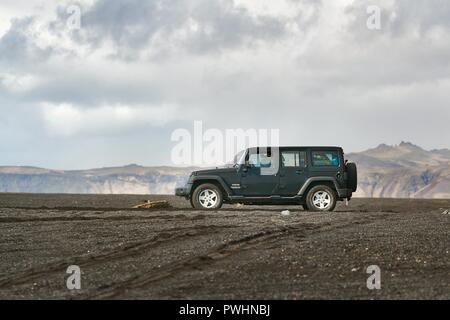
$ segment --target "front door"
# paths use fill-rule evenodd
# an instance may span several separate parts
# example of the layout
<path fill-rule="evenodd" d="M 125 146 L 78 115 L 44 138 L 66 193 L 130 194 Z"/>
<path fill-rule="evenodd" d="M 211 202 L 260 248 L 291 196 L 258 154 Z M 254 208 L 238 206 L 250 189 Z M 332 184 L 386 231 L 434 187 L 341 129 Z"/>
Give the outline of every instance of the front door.
<path fill-rule="evenodd" d="M 299 191 L 304 184 L 308 176 L 307 155 L 306 151 L 302 150 L 287 149 L 287 150 L 282 149 L 280 152 L 281 159 L 280 163 L 279 182 L 277 193 L 282 196 L 295 196 Z"/>
<path fill-rule="evenodd" d="M 273 195 L 277 188 L 278 182 L 278 159 L 274 159 L 278 156 L 278 152 L 272 152 L 272 148 L 250 148 L 246 157 L 246 162 L 247 166 L 242 167 L 241 172 L 241 195 L 249 197 L 265 197 Z"/>

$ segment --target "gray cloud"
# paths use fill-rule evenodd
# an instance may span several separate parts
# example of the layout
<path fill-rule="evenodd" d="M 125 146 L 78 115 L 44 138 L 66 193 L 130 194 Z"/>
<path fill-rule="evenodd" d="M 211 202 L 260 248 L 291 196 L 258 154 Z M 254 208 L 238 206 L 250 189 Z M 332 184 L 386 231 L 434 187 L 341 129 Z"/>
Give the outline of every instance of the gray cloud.
<path fill-rule="evenodd" d="M 397 17 L 390 22 L 391 28 L 395 34 L 400 35 L 406 32 L 411 28 L 418 27 L 418 31 L 422 35 L 428 32 L 433 28 L 438 27 L 442 27 L 446 29 L 450 29 L 450 2 L 443 0 L 417 0 L 413 6 L 411 6 L 411 2 L 406 0 L 401 0 L 394 3 L 394 9 Z"/>
<path fill-rule="evenodd" d="M 381 31 L 370 31 L 366 26 L 368 1 L 357 1 L 345 7 L 340 1 L 281 1 L 270 5 L 271 11 L 258 6 L 260 2 L 239 5 L 226 1 L 115 1 L 97 0 L 92 6 L 82 5 L 82 30 L 69 32 L 66 27 L 66 5 L 55 8 L 58 18 L 16 17 L 9 30 L 0 39 L 0 110 L 9 114 L 0 118 L 1 131 L 13 140 L 0 139 L 0 149 L 11 150 L 8 160 L 20 159 L 31 144 L 41 146 L 43 151 L 35 150 L 26 159 L 39 159 L 39 166 L 47 161 L 53 166 L 68 168 L 82 162 L 84 166 L 103 166 L 108 154 L 109 165 L 130 159 L 150 159 L 155 152 L 159 157 L 154 163 L 165 163 L 171 147 L 170 132 L 177 127 L 191 128 L 193 120 L 204 120 L 205 127 L 228 128 L 280 128 L 283 144 L 340 144 L 349 151 L 360 150 L 381 142 L 396 143 L 402 140 L 410 140 L 429 148 L 449 147 L 450 134 L 444 122 L 450 117 L 448 105 L 450 86 L 450 11 L 447 2 L 434 0 L 429 1 L 380 1 L 383 10 Z M 90 151 L 89 159 L 77 155 L 87 143 Z M 52 150 L 63 150 L 51 159 L 47 156 Z M 152 152 L 138 147 L 146 142 Z"/>
<path fill-rule="evenodd" d="M 31 27 L 35 21 L 35 17 L 26 17 L 24 18 L 16 19 L 12 20 L 10 29 L 0 38 L 0 63 L 6 66 L 10 65 L 15 66 L 22 64 L 29 65 L 38 62 L 46 61 L 52 55 L 52 50 L 50 46 L 42 47 L 38 46 L 36 42 L 36 36 Z"/>
<path fill-rule="evenodd" d="M 246 8 L 233 6 L 233 0 L 222 0 L 218 1 L 200 0 L 181 1 L 181 0 L 161 1 L 145 0 L 115 1 L 99 0 L 89 7 L 82 7 L 82 30 L 71 34 L 72 38 L 79 43 L 89 45 L 92 50 L 98 49 L 106 42 L 112 42 L 115 50 L 113 57 L 125 60 L 134 60 L 139 58 L 140 50 L 151 49 L 153 58 L 160 58 L 174 50 L 184 49 L 196 54 L 205 54 L 252 44 L 260 40 L 276 40 L 282 38 L 285 33 L 284 22 L 280 19 L 267 16 L 252 16 Z M 56 33 L 60 33 L 65 27 L 66 11 L 67 5 L 61 5 L 58 9 L 58 20 L 51 23 L 51 29 Z"/>
<path fill-rule="evenodd" d="M 221 1 L 204 1 L 192 10 L 191 18 L 198 22 L 199 26 L 199 31 L 194 33 L 194 36 L 185 44 L 196 53 L 206 53 L 212 51 L 238 47 L 242 45 L 248 45 L 260 40 L 269 40 L 276 41 L 284 37 L 285 33 L 283 21 L 272 17 L 262 16 L 254 18 L 250 16 L 246 9 L 233 7 L 231 1 L 219 2 Z"/>

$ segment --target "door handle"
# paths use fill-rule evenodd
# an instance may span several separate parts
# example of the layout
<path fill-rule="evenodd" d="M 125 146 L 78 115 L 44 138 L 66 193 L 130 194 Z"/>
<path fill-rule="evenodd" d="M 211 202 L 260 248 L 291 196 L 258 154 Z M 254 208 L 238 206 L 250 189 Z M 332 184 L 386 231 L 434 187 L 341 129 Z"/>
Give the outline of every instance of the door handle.
<path fill-rule="evenodd" d="M 304 173 L 304 170 L 296 170 L 295 172 L 296 174 L 300 174 Z"/>

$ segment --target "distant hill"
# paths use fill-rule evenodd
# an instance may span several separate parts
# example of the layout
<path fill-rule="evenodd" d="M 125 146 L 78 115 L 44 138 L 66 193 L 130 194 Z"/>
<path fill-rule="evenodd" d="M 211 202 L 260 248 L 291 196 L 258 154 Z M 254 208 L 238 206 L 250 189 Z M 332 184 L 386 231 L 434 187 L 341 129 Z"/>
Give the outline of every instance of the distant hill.
<path fill-rule="evenodd" d="M 382 144 L 375 148 L 363 152 L 348 154 L 346 158 L 357 163 L 359 171 L 359 181 L 358 190 L 355 196 L 366 197 L 422 198 L 450 198 L 450 150 L 447 149 L 427 151 L 411 143 L 403 142 L 398 145 L 392 146 Z"/>
<path fill-rule="evenodd" d="M 391 146 L 382 144 L 375 148 L 358 153 L 347 154 L 346 158 L 357 163 L 359 171 L 359 183 L 358 190 L 355 196 L 364 197 L 424 198 L 450 198 L 450 150 L 446 149 L 427 151 L 409 142 L 403 142 L 398 145 Z M 0 192 L 64 193 L 127 194 L 173 194 L 174 188 L 185 183 L 189 174 L 194 168 L 160 167 L 145 167 L 137 165 L 130 165 L 122 167 L 106 168 L 87 170 L 70 171 L 54 170 L 30 167 L 0 167 Z"/>
<path fill-rule="evenodd" d="M 67 171 L 46 169 L 30 167 L 0 167 L 0 192 L 54 193 L 101 194 L 172 194 L 175 187 L 184 184 L 193 168 L 159 167 L 146 167 L 135 165 L 129 165 L 122 167 L 104 168 L 87 170 Z"/>

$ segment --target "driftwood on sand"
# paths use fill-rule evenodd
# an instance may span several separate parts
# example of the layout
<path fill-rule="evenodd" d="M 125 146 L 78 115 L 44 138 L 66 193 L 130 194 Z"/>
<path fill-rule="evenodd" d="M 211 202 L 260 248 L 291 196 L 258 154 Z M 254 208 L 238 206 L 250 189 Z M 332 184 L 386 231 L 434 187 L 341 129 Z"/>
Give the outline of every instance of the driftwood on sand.
<path fill-rule="evenodd" d="M 164 208 L 169 208 L 172 206 L 166 200 L 158 201 L 154 201 L 146 200 L 142 203 L 134 206 L 131 208 L 138 209 L 145 209 Z"/>

